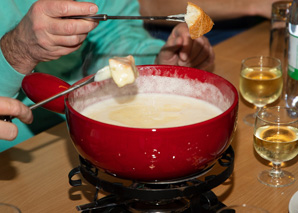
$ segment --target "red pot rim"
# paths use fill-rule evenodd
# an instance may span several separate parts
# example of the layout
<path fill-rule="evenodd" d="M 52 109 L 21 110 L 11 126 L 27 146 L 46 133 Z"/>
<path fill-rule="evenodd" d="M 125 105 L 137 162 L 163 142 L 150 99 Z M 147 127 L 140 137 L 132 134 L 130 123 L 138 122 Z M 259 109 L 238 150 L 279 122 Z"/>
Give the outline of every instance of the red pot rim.
<path fill-rule="evenodd" d="M 193 70 L 198 70 L 201 72 L 205 72 L 214 76 L 220 79 L 226 83 L 226 84 L 232 91 L 235 96 L 233 102 L 229 108 L 219 115 L 207 120 L 198 123 L 181 126 L 174 127 L 156 128 L 143 128 L 131 127 L 119 126 L 111 124 L 104 123 L 87 117 L 83 115 L 73 108 L 70 104 L 68 100 L 69 96 L 72 92 L 66 95 L 65 100 L 64 98 L 65 106 L 74 114 L 81 119 L 85 119 L 89 122 L 96 124 L 96 123 L 110 128 L 119 129 L 130 131 L 134 131 L 136 130 L 146 132 L 158 131 L 163 132 L 173 131 L 181 130 L 187 127 L 188 128 L 206 125 L 206 124 L 214 122 L 220 118 L 225 116 L 231 112 L 238 104 L 239 97 L 238 92 L 234 85 L 224 78 L 216 74 L 194 68 L 187 67 L 183 67 L 184 69 Z M 181 68 L 181 66 L 167 65 L 139 65 L 138 68 L 147 67 L 152 67 L 156 68 L 163 67 L 177 68 Z M 75 85 L 91 77 L 93 75 L 90 75 L 79 81 L 74 84 Z"/>

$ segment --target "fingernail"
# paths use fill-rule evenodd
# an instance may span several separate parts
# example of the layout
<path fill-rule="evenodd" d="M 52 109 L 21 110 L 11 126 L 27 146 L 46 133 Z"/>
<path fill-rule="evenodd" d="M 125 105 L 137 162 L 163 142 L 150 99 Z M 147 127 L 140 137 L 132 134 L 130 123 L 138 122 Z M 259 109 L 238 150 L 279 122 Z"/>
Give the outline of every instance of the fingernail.
<path fill-rule="evenodd" d="M 94 5 L 90 7 L 90 13 L 92 14 L 96 13 L 98 9 L 97 6 Z"/>
<path fill-rule="evenodd" d="M 187 55 L 187 54 L 182 52 L 180 55 L 181 60 L 186 61 L 188 56 Z"/>

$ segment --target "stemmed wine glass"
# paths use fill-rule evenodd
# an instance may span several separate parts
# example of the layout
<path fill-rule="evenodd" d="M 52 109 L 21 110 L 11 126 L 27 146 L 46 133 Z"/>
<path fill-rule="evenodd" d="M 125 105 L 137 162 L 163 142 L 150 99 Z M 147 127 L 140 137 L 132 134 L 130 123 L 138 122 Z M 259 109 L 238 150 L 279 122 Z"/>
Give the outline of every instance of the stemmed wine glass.
<path fill-rule="evenodd" d="M 21 213 L 20 209 L 19 209 L 15 206 L 10 204 L 4 203 L 0 203 L 0 212 L 3 213 L 1 212 L 6 213 Z"/>
<path fill-rule="evenodd" d="M 295 181 L 294 175 L 289 172 L 281 170 L 281 166 L 282 162 L 288 161 L 292 159 L 297 156 L 298 152 L 298 118 L 290 115 L 297 113 L 297 109 L 278 106 L 274 107 L 262 108 L 257 114 L 254 130 L 254 147 L 257 153 L 263 158 L 272 162 L 272 169 L 268 171 L 263 171 L 259 174 L 258 179 L 261 183 L 271 186 L 276 187 L 280 187 L 287 186 L 291 184 Z"/>
<path fill-rule="evenodd" d="M 255 206 L 252 206 L 244 204 L 242 205 L 235 205 L 229 206 L 222 208 L 215 213 L 218 213 L 249 213 L 269 213 L 268 211 Z"/>
<path fill-rule="evenodd" d="M 280 96 L 282 92 L 283 84 L 281 65 L 280 60 L 276 58 L 268 56 L 254 56 L 256 57 L 245 58 L 241 63 L 240 88 L 240 92 L 243 98 L 250 103 L 256 106 L 258 111 L 266 105 L 275 102 Z M 255 119 L 256 113 L 247 115 L 244 119 L 244 122 L 248 125 L 253 126 Z"/>

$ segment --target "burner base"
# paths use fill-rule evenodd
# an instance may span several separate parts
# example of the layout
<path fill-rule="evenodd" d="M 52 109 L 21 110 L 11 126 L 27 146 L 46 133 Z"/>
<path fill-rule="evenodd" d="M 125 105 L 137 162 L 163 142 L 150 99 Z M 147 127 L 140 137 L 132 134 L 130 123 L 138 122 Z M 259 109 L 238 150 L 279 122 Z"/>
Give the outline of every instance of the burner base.
<path fill-rule="evenodd" d="M 216 196 L 211 190 L 224 182 L 229 178 L 233 171 L 234 165 L 234 152 L 231 145 L 218 161 L 218 163 L 223 169 L 223 171 L 216 175 L 210 175 L 205 177 L 204 181 L 200 180 L 195 176 L 192 178 L 181 179 L 181 181 L 167 182 L 142 183 L 133 181 L 128 185 L 126 180 L 113 182 L 103 179 L 97 168 L 94 167 L 83 159 L 80 158 L 82 164 L 78 167 L 73 169 L 69 174 L 69 183 L 73 186 L 80 186 L 82 182 L 81 180 L 72 180 L 73 176 L 80 174 L 84 177 L 85 180 L 95 186 L 96 190 L 95 195 L 94 202 L 85 205 L 77 206 L 77 210 L 85 213 L 89 212 L 130 213 L 146 212 L 151 213 L 164 213 L 168 212 L 175 213 L 194 213 L 198 212 L 205 213 L 214 213 L 225 205 L 219 202 Z M 97 197 L 99 190 L 101 190 L 111 194 L 97 201 Z"/>

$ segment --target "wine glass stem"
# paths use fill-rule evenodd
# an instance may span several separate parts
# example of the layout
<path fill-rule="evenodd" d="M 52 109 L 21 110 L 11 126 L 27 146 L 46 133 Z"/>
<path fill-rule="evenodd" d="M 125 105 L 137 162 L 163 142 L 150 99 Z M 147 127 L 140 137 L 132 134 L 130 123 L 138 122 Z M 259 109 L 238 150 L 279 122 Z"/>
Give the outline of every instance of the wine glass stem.
<path fill-rule="evenodd" d="M 270 170 L 270 175 L 275 178 L 278 178 L 283 176 L 283 171 L 281 169 L 281 164 L 279 163 L 273 163 L 273 166 L 271 172 Z"/>
<path fill-rule="evenodd" d="M 254 114 L 254 118 L 256 118 L 258 113 L 263 107 L 257 106 L 256 107 L 256 112 Z"/>
<path fill-rule="evenodd" d="M 256 113 L 257 113 L 264 107 L 257 106 Z"/>

